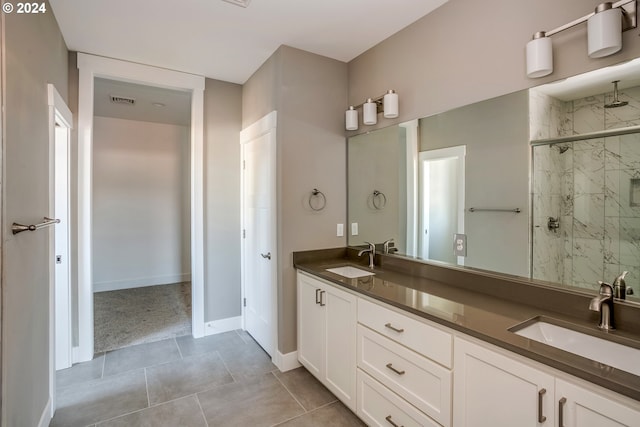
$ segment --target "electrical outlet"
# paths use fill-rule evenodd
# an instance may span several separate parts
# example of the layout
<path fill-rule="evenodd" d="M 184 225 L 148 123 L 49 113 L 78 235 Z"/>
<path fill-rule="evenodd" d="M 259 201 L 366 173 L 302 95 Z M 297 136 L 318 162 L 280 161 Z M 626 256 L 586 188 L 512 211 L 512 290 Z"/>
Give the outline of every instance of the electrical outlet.
<path fill-rule="evenodd" d="M 337 223 L 337 231 L 336 233 L 337 237 L 343 237 L 344 235 L 344 224 L 339 223 L 338 225 Z"/>
<path fill-rule="evenodd" d="M 457 256 L 466 257 L 467 253 L 467 236 L 464 234 L 455 234 L 454 237 L 454 246 L 453 244 L 454 254 Z"/>
<path fill-rule="evenodd" d="M 357 236 L 358 234 L 358 223 L 351 223 L 351 235 L 353 236 Z"/>

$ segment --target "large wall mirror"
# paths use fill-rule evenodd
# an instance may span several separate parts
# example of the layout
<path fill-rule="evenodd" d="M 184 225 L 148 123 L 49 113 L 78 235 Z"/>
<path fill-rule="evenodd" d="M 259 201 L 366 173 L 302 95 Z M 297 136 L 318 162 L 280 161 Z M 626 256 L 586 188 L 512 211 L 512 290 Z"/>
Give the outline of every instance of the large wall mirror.
<path fill-rule="evenodd" d="M 561 286 L 597 289 L 599 280 L 610 282 L 623 271 L 627 271 L 628 300 L 640 302 L 640 58 L 628 62 L 534 88 L 480 102 L 433 116 L 351 137 L 348 142 L 348 244 L 355 247 L 368 242 L 381 243 L 393 238 L 395 254 L 532 278 Z"/>

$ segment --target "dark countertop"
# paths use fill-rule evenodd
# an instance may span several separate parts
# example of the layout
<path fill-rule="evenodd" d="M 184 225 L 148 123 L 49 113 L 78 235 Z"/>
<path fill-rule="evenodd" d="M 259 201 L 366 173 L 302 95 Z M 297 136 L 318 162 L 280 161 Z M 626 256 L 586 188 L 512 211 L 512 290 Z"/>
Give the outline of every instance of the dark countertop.
<path fill-rule="evenodd" d="M 399 308 L 424 318 L 524 356 L 634 399 L 640 402 L 640 377 L 629 373 L 515 334 L 508 329 L 537 316 L 541 316 L 591 335 L 622 343 L 640 349 L 640 331 L 634 328 L 632 332 L 621 330 L 605 332 L 598 329 L 595 322 L 568 315 L 561 311 L 552 311 L 531 305 L 516 302 L 442 281 L 413 274 L 409 271 L 400 271 L 393 265 L 376 267 L 374 276 L 351 279 L 326 271 L 329 268 L 349 265 L 366 270 L 370 270 L 358 260 L 349 255 L 344 249 L 294 253 L 294 264 L 296 268 L 351 290 Z M 554 298 L 561 299 L 566 295 L 559 290 Z M 513 287 L 524 286 L 514 281 Z M 583 308 L 588 312 L 588 303 Z M 545 298 L 550 297 L 546 289 Z M 487 279 L 479 277 L 479 281 Z"/>

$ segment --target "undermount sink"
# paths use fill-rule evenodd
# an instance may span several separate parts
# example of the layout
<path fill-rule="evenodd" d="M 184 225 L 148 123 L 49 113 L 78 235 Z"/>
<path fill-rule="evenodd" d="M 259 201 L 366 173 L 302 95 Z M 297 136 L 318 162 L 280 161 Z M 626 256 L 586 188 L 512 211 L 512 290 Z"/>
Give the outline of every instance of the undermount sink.
<path fill-rule="evenodd" d="M 330 268 L 325 270 L 339 275 L 348 278 L 356 278 L 370 276 L 375 275 L 375 273 L 360 269 L 355 267 L 349 266 L 341 266 L 343 267 Z"/>
<path fill-rule="evenodd" d="M 513 333 L 601 363 L 636 375 L 640 377 L 640 349 L 593 336 L 561 325 L 556 321 L 542 317 L 537 317 L 508 329 Z"/>

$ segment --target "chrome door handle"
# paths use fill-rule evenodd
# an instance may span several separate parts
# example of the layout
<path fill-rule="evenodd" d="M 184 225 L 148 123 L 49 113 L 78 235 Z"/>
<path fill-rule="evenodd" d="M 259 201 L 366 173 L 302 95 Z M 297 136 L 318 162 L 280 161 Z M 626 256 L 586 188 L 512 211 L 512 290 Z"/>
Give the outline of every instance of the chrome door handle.
<path fill-rule="evenodd" d="M 270 261 L 271 257 L 271 253 L 269 252 L 266 254 L 262 254 L 261 252 L 261 257 L 267 259 L 269 259 Z"/>

